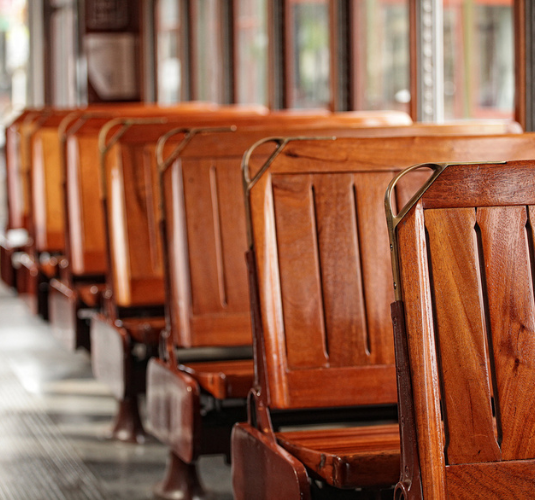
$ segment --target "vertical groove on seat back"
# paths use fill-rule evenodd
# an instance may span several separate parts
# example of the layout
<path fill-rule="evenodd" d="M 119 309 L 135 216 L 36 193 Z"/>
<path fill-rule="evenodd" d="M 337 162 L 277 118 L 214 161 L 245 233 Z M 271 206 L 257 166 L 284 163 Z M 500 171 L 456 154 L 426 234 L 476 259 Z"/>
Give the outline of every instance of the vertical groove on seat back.
<path fill-rule="evenodd" d="M 289 369 L 339 368 L 393 363 L 392 328 L 384 319 L 387 315 L 393 292 L 384 285 L 389 282 L 389 261 L 388 236 L 382 220 L 382 195 L 392 175 L 388 172 L 378 173 L 333 173 L 302 175 L 273 175 L 274 210 L 281 281 L 282 309 Z"/>
<path fill-rule="evenodd" d="M 436 336 L 443 393 L 442 398 L 447 435 L 446 453 L 449 464 L 500 460 L 500 450 L 496 441 L 491 403 L 491 386 L 486 339 L 485 316 L 482 293 L 480 286 L 478 246 L 475 233 L 476 213 L 473 208 L 448 210 L 431 210 L 426 212 L 426 228 L 428 232 L 432 291 L 434 301 L 437 305 L 435 313 Z M 450 314 L 448 310 L 456 310 L 455 314 Z"/>
<path fill-rule="evenodd" d="M 535 311 L 533 288 L 533 262 L 531 262 L 526 228 L 527 218 L 526 207 L 495 207 L 478 209 L 478 222 L 481 228 L 486 267 L 486 277 L 495 368 L 498 393 L 497 397 L 502 433 L 501 451 L 503 460 L 535 458 L 535 421 L 532 416 L 535 405 Z"/>
<path fill-rule="evenodd" d="M 297 176 L 273 176 L 272 183 L 279 264 L 281 280 L 282 307 L 288 365 L 289 369 L 328 367 L 328 360 L 325 339 L 325 330 L 324 309 L 322 301 L 320 267 L 316 227 L 316 214 L 312 178 L 307 174 Z"/>

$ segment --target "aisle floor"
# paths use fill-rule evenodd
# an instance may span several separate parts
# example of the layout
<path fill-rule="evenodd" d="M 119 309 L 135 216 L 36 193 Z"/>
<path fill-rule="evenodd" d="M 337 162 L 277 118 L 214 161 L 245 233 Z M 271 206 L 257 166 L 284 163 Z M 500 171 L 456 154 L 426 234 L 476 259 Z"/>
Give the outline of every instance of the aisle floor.
<path fill-rule="evenodd" d="M 0 286 L 0 499 L 4 500 L 139 500 L 152 499 L 152 486 L 163 477 L 168 450 L 154 440 L 144 445 L 133 445 L 110 441 L 106 437 L 116 405 L 107 388 L 92 378 L 89 356 L 84 352 L 69 353 L 53 337 L 48 325 L 30 313 L 24 303 L 4 288 Z M 208 490 L 213 491 L 217 500 L 232 500 L 230 470 L 221 457 L 207 457 L 200 460 L 201 479 Z"/>

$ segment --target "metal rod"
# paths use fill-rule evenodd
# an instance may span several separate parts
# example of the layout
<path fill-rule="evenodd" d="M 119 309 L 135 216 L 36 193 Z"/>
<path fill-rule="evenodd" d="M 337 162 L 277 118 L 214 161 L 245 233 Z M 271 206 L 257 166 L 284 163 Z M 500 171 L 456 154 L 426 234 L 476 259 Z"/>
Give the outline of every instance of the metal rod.
<path fill-rule="evenodd" d="M 159 170 L 161 174 L 168 168 L 181 153 L 193 138 L 197 135 L 203 133 L 233 132 L 238 128 L 235 126 L 231 126 L 229 127 L 205 127 L 201 128 L 189 127 L 179 127 L 172 129 L 159 138 L 157 145 L 156 156 Z M 163 158 L 163 152 L 165 145 L 170 138 L 181 133 L 185 134 L 185 136 L 166 159 Z"/>

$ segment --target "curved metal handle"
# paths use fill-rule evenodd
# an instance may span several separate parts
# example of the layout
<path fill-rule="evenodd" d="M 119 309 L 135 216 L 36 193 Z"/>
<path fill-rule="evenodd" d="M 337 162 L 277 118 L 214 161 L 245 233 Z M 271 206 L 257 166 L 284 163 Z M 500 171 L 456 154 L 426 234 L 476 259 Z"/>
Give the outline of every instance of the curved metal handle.
<path fill-rule="evenodd" d="M 111 119 L 100 129 L 98 142 L 101 155 L 105 155 L 114 144 L 125 134 L 128 129 L 134 125 L 153 124 L 164 124 L 168 122 L 168 118 L 120 118 Z M 109 142 L 106 142 L 108 134 L 115 126 L 121 126 L 118 131 L 113 134 Z"/>
<path fill-rule="evenodd" d="M 392 179 L 386 191 L 384 203 L 390 242 L 391 259 L 395 300 L 402 300 L 401 288 L 400 286 L 399 251 L 395 235 L 396 227 L 406 215 L 417 203 L 429 188 L 447 167 L 454 165 L 471 165 L 494 164 L 503 164 L 507 162 L 503 161 L 488 161 L 486 162 L 460 162 L 438 163 L 425 163 L 412 166 L 405 169 Z M 428 168 L 433 170 L 433 174 L 415 194 L 411 198 L 398 214 L 394 215 L 392 207 L 392 194 L 395 187 L 399 181 L 409 173 L 422 168 Z"/>
<path fill-rule="evenodd" d="M 393 178 L 389 184 L 385 196 L 385 209 L 389 231 L 397 226 L 399 222 L 417 202 L 434 181 L 449 164 L 447 163 L 425 163 L 414 165 L 405 169 Z M 395 187 L 401 179 L 411 172 L 412 172 L 424 168 L 428 168 L 433 170 L 433 174 L 427 181 L 413 196 L 397 215 L 394 215 L 392 205 L 392 194 Z"/>
<path fill-rule="evenodd" d="M 252 230 L 252 223 L 249 198 L 250 191 L 289 142 L 308 140 L 336 140 L 336 137 L 313 137 L 299 136 L 297 137 L 268 137 L 260 140 L 253 144 L 245 153 L 242 159 L 242 174 L 244 194 L 244 201 L 246 212 L 246 220 L 247 240 L 250 249 L 253 243 Z M 254 152 L 261 146 L 271 142 L 277 145 L 275 149 L 251 180 L 249 176 L 249 163 Z"/>
<path fill-rule="evenodd" d="M 410 210 L 420 199 L 434 181 L 444 170 L 450 164 L 446 163 L 425 163 L 412 166 L 405 169 L 392 179 L 386 191 L 384 203 L 390 243 L 391 259 L 395 300 L 401 300 L 400 275 L 398 255 L 399 255 L 397 243 L 395 239 L 395 231 L 398 224 Z M 426 182 L 411 198 L 398 214 L 394 215 L 392 204 L 392 198 L 393 190 L 400 180 L 408 174 L 414 171 L 423 168 L 428 168 L 433 170 L 433 174 Z"/>
<path fill-rule="evenodd" d="M 58 134 L 62 143 L 66 142 L 67 138 L 67 135 L 71 135 L 77 132 L 85 122 L 92 118 L 105 118 L 112 119 L 109 114 L 102 112 L 84 112 L 80 110 L 75 110 L 70 113 L 63 119 L 58 128 Z"/>
<path fill-rule="evenodd" d="M 98 144 L 100 155 L 101 186 L 102 188 L 101 196 L 103 200 L 107 200 L 106 158 L 106 155 L 110 150 L 126 132 L 131 127 L 135 125 L 156 124 L 165 124 L 168 120 L 165 118 L 115 118 L 107 122 L 100 130 L 98 140 Z M 116 126 L 120 126 L 119 130 L 114 133 L 108 143 L 107 140 L 108 133 Z"/>
<path fill-rule="evenodd" d="M 195 136 L 199 134 L 208 132 L 212 133 L 227 132 L 233 132 L 238 128 L 235 126 L 231 126 L 227 127 L 179 127 L 172 129 L 160 137 L 157 143 L 156 152 L 156 156 L 158 167 L 160 174 L 164 173 L 167 169 L 176 159 Z M 163 158 L 163 153 L 165 145 L 170 138 L 180 133 L 186 134 L 183 139 L 166 159 Z"/>

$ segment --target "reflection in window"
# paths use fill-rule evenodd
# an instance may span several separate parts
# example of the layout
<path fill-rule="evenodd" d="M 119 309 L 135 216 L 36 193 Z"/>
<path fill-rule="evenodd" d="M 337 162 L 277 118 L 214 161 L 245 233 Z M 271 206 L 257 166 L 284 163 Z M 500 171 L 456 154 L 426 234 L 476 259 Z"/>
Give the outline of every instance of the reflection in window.
<path fill-rule="evenodd" d="M 359 2 L 357 7 L 355 31 L 358 36 L 357 44 L 353 59 L 356 70 L 356 97 L 355 108 L 362 110 L 394 109 L 408 112 L 410 99 L 409 84 L 409 29 L 408 0 L 370 0 L 365 2 Z"/>
<path fill-rule="evenodd" d="M 490 4 L 476 3 L 471 0 L 444 0 L 444 103 L 446 119 L 471 118 L 512 118 L 514 101 L 514 61 L 512 0 L 499 0 Z"/>
<path fill-rule="evenodd" d="M 181 100 L 181 68 L 180 41 L 180 5 L 179 0 L 159 0 L 156 13 L 157 23 L 157 94 L 159 103 L 174 103 Z"/>
<path fill-rule="evenodd" d="M 330 101 L 329 78 L 330 71 L 329 36 L 329 5 L 328 0 L 290 0 L 290 18 L 292 22 L 292 30 L 293 34 L 291 59 L 293 70 L 293 85 L 290 101 L 295 108 L 305 108 L 328 107 Z"/>
<path fill-rule="evenodd" d="M 196 99 L 204 101 L 209 101 L 221 104 L 223 97 L 222 65 L 223 63 L 220 51 L 220 41 L 221 39 L 218 20 L 218 7 L 217 0 L 198 0 L 196 3 L 196 24 L 195 28 L 196 56 L 194 63 L 195 70 L 196 94 Z"/>
<path fill-rule="evenodd" d="M 236 24 L 236 40 L 238 49 L 237 102 L 241 104 L 267 104 L 267 50 L 268 46 L 267 23 L 267 0 L 240 0 L 238 8 Z"/>

